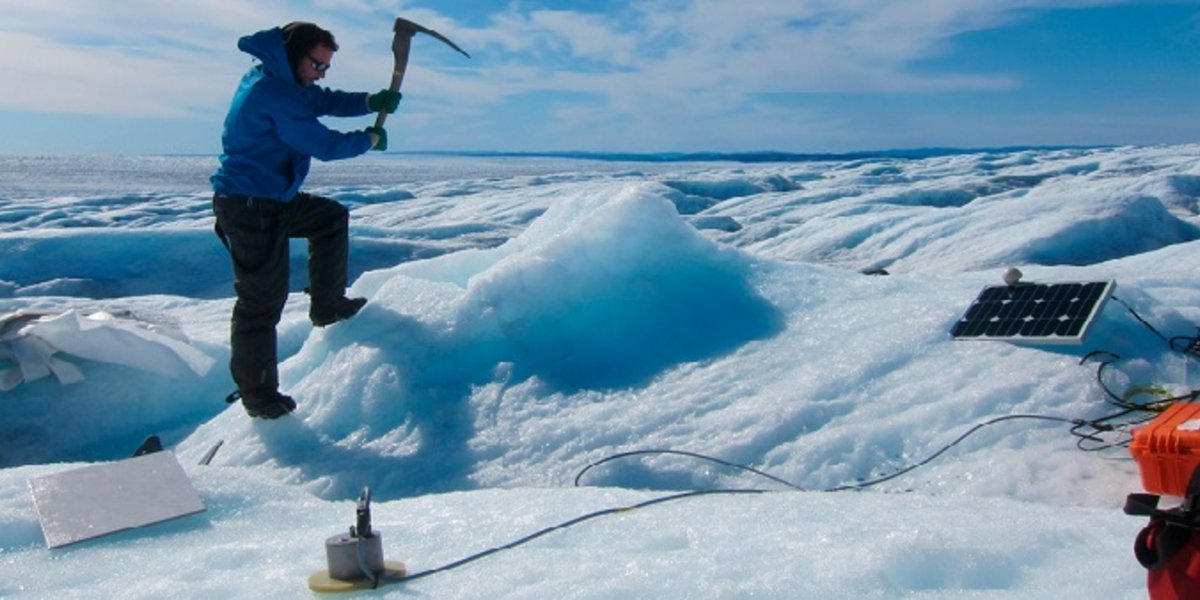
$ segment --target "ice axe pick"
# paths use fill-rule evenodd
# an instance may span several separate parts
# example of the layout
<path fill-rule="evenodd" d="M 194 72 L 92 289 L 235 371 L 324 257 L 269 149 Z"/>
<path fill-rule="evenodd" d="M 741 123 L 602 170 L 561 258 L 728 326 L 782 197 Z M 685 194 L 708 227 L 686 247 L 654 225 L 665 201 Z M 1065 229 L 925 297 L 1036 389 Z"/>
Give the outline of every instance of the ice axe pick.
<path fill-rule="evenodd" d="M 411 21 L 401 18 L 396 18 L 394 26 L 394 36 L 392 46 L 394 58 L 394 68 L 388 90 L 398 92 L 403 80 L 411 47 L 411 42 L 416 33 L 423 33 L 431 36 L 441 41 L 460 53 L 470 58 L 469 54 L 463 50 L 451 40 L 438 32 Z M 374 127 L 382 128 L 386 120 L 388 112 L 380 111 L 377 116 Z"/>

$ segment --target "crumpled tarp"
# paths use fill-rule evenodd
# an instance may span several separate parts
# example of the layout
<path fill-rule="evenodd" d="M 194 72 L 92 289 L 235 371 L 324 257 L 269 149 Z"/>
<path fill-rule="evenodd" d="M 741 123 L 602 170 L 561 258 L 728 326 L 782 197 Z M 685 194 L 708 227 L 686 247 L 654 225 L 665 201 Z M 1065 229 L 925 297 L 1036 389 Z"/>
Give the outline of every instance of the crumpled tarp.
<path fill-rule="evenodd" d="M 169 335 L 153 324 L 135 318 L 120 317 L 101 311 L 84 315 L 74 309 L 63 312 L 20 311 L 0 315 L 0 391 L 8 391 L 20 384 L 53 375 L 63 384 L 76 383 L 84 379 L 83 372 L 62 355 L 68 355 L 89 360 L 122 365 L 175 378 L 202 376 L 208 372 L 215 360 L 180 337 Z"/>

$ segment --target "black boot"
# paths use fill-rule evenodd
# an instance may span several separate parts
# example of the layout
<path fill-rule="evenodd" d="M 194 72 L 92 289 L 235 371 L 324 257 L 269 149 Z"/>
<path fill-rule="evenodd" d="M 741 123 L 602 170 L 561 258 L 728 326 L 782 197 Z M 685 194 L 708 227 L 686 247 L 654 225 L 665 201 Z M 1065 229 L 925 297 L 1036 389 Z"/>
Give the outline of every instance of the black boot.
<path fill-rule="evenodd" d="M 295 401 L 289 396 L 280 393 L 276 390 L 253 390 L 240 393 L 243 406 L 248 414 L 252 417 L 268 419 L 275 419 L 293 412 L 297 406 Z"/>
<path fill-rule="evenodd" d="M 315 298 L 310 306 L 310 320 L 314 326 L 323 327 L 351 318 L 359 312 L 367 302 L 365 298 L 347 298 L 343 296 L 331 302 L 318 302 Z"/>

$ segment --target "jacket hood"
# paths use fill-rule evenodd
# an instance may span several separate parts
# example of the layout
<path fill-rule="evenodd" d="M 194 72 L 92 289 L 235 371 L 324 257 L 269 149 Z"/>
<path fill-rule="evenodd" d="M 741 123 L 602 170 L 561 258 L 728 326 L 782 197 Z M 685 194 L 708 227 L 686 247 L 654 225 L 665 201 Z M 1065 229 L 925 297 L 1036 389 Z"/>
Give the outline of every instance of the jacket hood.
<path fill-rule="evenodd" d="M 287 59 L 282 28 L 276 27 L 245 36 L 239 39 L 238 48 L 260 60 L 263 68 L 267 75 L 280 80 L 298 85 L 291 67 Z"/>

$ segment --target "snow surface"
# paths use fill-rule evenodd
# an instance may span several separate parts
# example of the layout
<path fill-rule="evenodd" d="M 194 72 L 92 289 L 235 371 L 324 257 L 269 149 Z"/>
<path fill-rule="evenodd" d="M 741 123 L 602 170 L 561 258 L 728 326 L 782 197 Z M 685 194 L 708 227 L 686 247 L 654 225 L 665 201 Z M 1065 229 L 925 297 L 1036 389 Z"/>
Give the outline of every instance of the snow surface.
<path fill-rule="evenodd" d="M 1145 573 L 1132 556 L 1132 540 L 1145 521 L 1120 512 L 1126 494 L 1141 490 L 1138 468 L 1124 447 L 1084 453 L 1063 422 L 1015 418 L 982 428 L 919 469 L 856 492 L 819 491 L 871 481 L 927 459 L 977 425 L 1010 414 L 1096 419 L 1116 412 L 1100 384 L 1094 349 L 1118 354 L 1101 378 L 1116 393 L 1150 384 L 1180 395 L 1198 386 L 1194 365 L 1131 315 L 1131 308 L 1166 337 L 1195 336 L 1200 321 L 1200 146 L 976 152 L 917 159 L 885 158 L 783 163 L 628 163 L 542 158 L 379 156 L 316 166 L 307 189 L 332 196 L 352 207 L 352 291 L 371 301 L 356 319 L 319 331 L 307 323 L 302 242 L 294 246 L 293 293 L 279 329 L 282 388 L 300 401 L 296 415 L 267 423 L 226 404 L 231 272 L 213 231 L 207 178 L 213 157 L 0 157 L 0 298 L 0 311 L 109 312 L 176 332 L 217 364 L 203 375 L 169 375 L 62 353 L 85 377 L 71 386 L 44 377 L 0 394 L 0 597 L 166 598 L 307 597 L 307 575 L 325 568 L 324 540 L 353 524 L 355 499 L 368 486 L 386 557 L 423 572 L 594 511 L 631 505 L 686 490 L 768 490 L 760 494 L 708 494 L 600 516 L 460 567 L 375 591 L 378 596 L 453 598 L 819 598 L 1144 598 Z M 55 550 L 46 550 L 27 480 L 128 455 L 151 433 L 177 454 L 208 510 L 199 515 Z M 1019 266 L 1028 281 L 1117 280 L 1117 290 L 1082 347 L 953 341 L 948 331 L 983 286 L 998 284 L 1008 266 Z M 675 454 L 634 456 L 583 469 L 616 453 L 652 449 L 697 453 L 758 469 L 807 492 L 740 469 Z M 1126 426 L 1105 441 L 1129 440 Z M 198 464 L 220 442 L 211 465 Z"/>

